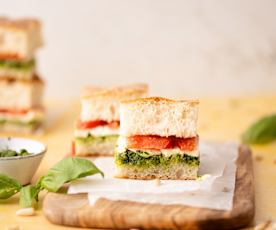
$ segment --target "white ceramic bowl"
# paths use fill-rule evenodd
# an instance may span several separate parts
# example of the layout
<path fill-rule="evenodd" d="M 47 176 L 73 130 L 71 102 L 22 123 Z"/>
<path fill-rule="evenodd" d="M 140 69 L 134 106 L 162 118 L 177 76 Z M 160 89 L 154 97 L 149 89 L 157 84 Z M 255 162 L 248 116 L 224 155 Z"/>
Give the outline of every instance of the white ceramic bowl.
<path fill-rule="evenodd" d="M 19 151 L 22 149 L 26 149 L 31 155 L 24 156 L 8 157 L 0 157 L 0 173 L 4 173 L 10 177 L 15 179 L 23 185 L 29 184 L 37 169 L 47 149 L 45 145 L 39 142 L 30 139 L 20 138 L 0 138 L 0 150 L 8 148 L 12 150 Z"/>

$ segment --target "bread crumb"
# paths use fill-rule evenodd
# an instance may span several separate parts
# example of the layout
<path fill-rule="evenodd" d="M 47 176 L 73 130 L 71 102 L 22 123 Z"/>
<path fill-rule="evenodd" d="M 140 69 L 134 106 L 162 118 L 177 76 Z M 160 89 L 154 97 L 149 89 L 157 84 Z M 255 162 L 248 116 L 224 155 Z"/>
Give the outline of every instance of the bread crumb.
<path fill-rule="evenodd" d="M 161 182 L 160 183 L 160 179 L 156 178 L 158 179 L 155 179 L 155 184 L 156 186 L 160 186 Z"/>
<path fill-rule="evenodd" d="M 276 164 L 276 156 L 273 160 L 273 163 Z"/>
<path fill-rule="evenodd" d="M 257 153 L 255 157 L 256 160 L 258 161 L 262 161 L 263 160 L 263 156 L 264 155 L 260 154 Z"/>
<path fill-rule="evenodd" d="M 35 214 L 34 209 L 35 208 L 24 208 L 17 210 L 16 213 L 17 216 L 33 216 Z"/>

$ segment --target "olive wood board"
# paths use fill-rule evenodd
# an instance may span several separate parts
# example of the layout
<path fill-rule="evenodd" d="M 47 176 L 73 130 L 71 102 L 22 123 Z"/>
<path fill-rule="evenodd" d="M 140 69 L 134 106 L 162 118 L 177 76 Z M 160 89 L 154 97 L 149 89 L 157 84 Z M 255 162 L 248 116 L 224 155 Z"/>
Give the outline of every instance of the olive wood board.
<path fill-rule="evenodd" d="M 180 205 L 169 205 L 151 204 L 123 201 L 113 201 L 102 198 L 97 201 L 94 206 L 90 206 L 88 201 L 87 194 L 76 194 L 72 195 L 53 193 L 48 193 L 44 199 L 43 208 L 44 214 L 49 221 L 55 224 L 68 226 L 83 227 L 113 229 L 129 229 L 133 228 L 140 229 L 230 229 L 243 227 L 249 225 L 253 219 L 255 210 L 254 195 L 252 156 L 250 149 L 245 146 L 240 146 L 237 162 L 236 183 L 233 202 L 233 209 L 230 211 L 225 211 L 202 208 Z"/>

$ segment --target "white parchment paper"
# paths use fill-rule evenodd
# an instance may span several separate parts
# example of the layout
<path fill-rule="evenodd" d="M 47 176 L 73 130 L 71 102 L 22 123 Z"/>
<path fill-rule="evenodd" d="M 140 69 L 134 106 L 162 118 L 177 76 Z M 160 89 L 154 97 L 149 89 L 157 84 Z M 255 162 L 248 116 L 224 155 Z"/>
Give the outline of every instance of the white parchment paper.
<path fill-rule="evenodd" d="M 105 174 L 104 180 L 98 175 L 91 176 L 74 182 L 69 188 L 68 193 L 72 194 L 81 193 L 88 193 L 89 202 L 92 206 L 99 198 L 105 198 L 113 200 L 124 200 L 140 202 L 166 204 L 180 204 L 198 207 L 210 208 L 222 210 L 230 210 L 232 207 L 232 203 L 235 185 L 235 180 L 236 166 L 235 161 L 237 157 L 238 149 L 238 145 L 234 143 L 225 143 L 221 144 L 201 142 L 200 147 L 200 154 L 201 159 L 200 172 L 201 179 L 185 181 L 177 180 L 161 180 L 159 187 L 154 180 L 137 180 L 113 178 L 115 169 L 113 161 L 113 158 L 97 158 L 94 162 Z"/>

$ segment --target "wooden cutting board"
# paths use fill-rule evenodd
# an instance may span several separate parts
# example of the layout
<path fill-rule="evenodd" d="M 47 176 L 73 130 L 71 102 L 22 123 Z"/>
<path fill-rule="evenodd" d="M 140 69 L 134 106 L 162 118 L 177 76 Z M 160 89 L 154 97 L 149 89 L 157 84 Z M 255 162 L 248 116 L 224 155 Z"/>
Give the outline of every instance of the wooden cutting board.
<path fill-rule="evenodd" d="M 230 229 L 247 226 L 253 219 L 255 210 L 254 199 L 253 173 L 252 162 L 252 155 L 250 150 L 245 146 L 241 146 L 239 150 L 239 156 L 237 160 L 236 186 L 234 196 L 232 211 L 223 211 L 179 205 L 166 205 L 150 204 L 122 201 L 113 201 L 105 199 L 99 199 L 94 206 L 90 206 L 87 198 L 87 194 L 79 194 L 73 195 L 50 193 L 44 198 L 43 209 L 44 214 L 48 220 L 55 224 L 80 227 L 103 228 L 126 229 L 134 228 L 151 229 Z"/>

